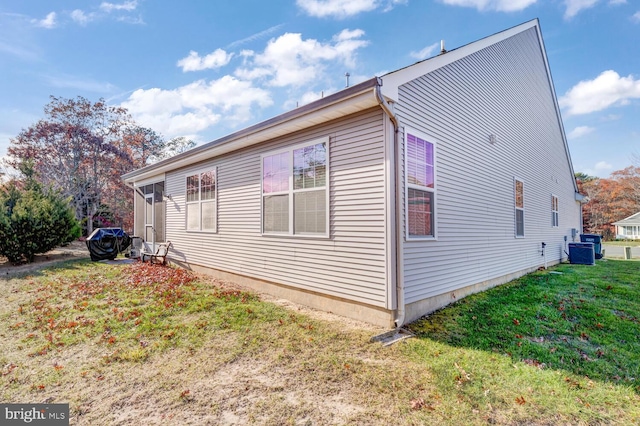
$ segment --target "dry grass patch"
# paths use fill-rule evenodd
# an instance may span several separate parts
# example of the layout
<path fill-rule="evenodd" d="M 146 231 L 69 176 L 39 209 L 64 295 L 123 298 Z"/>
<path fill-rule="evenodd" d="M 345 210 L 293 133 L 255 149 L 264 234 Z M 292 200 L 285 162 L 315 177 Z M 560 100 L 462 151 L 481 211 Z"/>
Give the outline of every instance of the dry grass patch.
<path fill-rule="evenodd" d="M 277 305 L 260 301 L 255 294 L 244 292 L 225 283 L 200 279 L 186 271 L 139 264 L 121 267 L 85 262 L 46 271 L 40 275 L 13 279 L 1 283 L 7 289 L 0 313 L 3 322 L 2 337 L 8 342 L 0 350 L 0 362 L 4 367 L 0 381 L 2 401 L 70 402 L 73 424 L 166 423 L 195 424 L 365 424 L 394 422 L 394 416 L 410 409 L 409 402 L 398 404 L 393 399 L 406 392 L 406 384 L 425 381 L 426 370 L 405 367 L 400 352 L 369 343 L 370 329 L 344 328 L 342 323 L 327 323 Z"/>
<path fill-rule="evenodd" d="M 70 402 L 73 425 L 150 424 L 282 425 L 495 424 L 590 424 L 637 421 L 639 400 L 632 391 L 522 364 L 492 353 L 454 347 L 426 339 L 414 339 L 386 348 L 368 341 L 378 330 L 303 309 L 267 302 L 228 283 L 210 280 L 176 269 L 137 264 L 124 267 L 77 261 L 33 276 L 1 281 L 0 336 L 5 343 L 0 348 L 0 400 L 15 402 Z M 564 381 L 569 376 L 576 384 Z"/>

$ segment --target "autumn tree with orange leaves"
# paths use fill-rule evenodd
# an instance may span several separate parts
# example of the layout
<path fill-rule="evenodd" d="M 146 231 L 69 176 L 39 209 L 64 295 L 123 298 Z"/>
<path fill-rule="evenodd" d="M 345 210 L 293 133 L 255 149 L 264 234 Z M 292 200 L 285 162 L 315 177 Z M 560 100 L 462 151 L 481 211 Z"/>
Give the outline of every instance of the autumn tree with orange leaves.
<path fill-rule="evenodd" d="M 26 162 L 31 162 L 38 180 L 44 185 L 61 191 L 63 195 L 69 197 L 77 219 L 82 222 L 87 235 L 92 233 L 94 218 L 107 209 L 114 223 L 104 223 L 131 229 L 133 221 L 133 194 L 131 189 L 126 187 L 121 178 L 122 174 L 146 165 L 149 158 L 161 155 L 164 145 L 162 138 L 152 130 L 138 126 L 124 108 L 109 106 L 103 98 L 94 103 L 80 96 L 73 99 L 62 98 L 51 96 L 50 101 L 44 108 L 45 117 L 10 140 L 7 163 L 16 169 Z"/>
<path fill-rule="evenodd" d="M 640 167 L 630 166 L 624 169 L 613 172 L 609 178 L 597 178 L 580 173 L 576 174 L 580 192 L 588 197 L 589 201 L 583 206 L 583 224 L 585 233 L 601 234 L 606 239 L 611 239 L 615 237 L 615 231 L 612 223 L 623 219 L 640 211 Z"/>

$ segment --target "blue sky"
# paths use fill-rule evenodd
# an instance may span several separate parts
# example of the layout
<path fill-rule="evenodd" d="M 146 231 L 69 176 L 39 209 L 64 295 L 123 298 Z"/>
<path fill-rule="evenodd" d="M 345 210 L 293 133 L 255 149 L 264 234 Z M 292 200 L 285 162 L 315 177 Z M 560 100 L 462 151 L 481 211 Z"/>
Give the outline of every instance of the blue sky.
<path fill-rule="evenodd" d="M 93 101 L 103 98 L 113 105 L 124 105 L 140 124 L 154 129 L 165 137 L 187 136 L 199 142 L 209 141 L 344 88 L 346 71 L 352 84 L 391 71 L 438 53 L 442 38 L 449 50 L 538 17 L 540 21 L 556 92 L 559 99 L 575 171 L 607 178 L 609 173 L 640 162 L 640 3 L 636 0 L 270 0 L 200 1 L 130 0 L 110 2 L 98 0 L 16 1 L 0 3 L 0 156 L 4 155 L 10 139 L 42 117 L 50 95 L 72 98 L 81 95 Z"/>

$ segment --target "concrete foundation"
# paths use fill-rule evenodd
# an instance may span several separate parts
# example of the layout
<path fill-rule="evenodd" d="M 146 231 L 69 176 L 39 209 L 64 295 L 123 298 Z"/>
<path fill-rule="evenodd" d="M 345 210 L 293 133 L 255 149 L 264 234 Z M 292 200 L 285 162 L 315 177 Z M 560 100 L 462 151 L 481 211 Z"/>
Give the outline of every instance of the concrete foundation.
<path fill-rule="evenodd" d="M 406 323 L 409 323 L 457 301 L 469 295 L 487 290 L 493 287 L 504 284 L 532 272 L 536 271 L 539 267 L 533 267 L 528 269 L 489 280 L 459 289 L 425 299 L 406 305 Z M 548 262 L 548 267 L 560 262 L 556 260 Z"/>
<path fill-rule="evenodd" d="M 257 292 L 267 294 L 309 307 L 365 322 L 385 328 L 395 328 L 395 312 L 344 299 L 333 297 L 320 293 L 303 290 L 277 283 L 262 280 L 198 265 L 172 261 L 175 265 L 223 280 L 230 281 Z M 466 296 L 483 291 L 508 282 L 534 271 L 539 268 L 535 267 L 506 275 L 405 305 L 405 325 L 459 300 Z M 548 264 L 549 266 L 558 263 L 553 261 Z"/>
<path fill-rule="evenodd" d="M 365 322 L 385 328 L 394 328 L 394 312 L 356 302 L 330 296 L 320 293 L 303 290 L 280 284 L 253 278 L 198 265 L 179 262 L 171 262 L 175 265 L 223 280 L 230 281 L 239 285 L 260 293 L 264 293 L 309 307 Z"/>

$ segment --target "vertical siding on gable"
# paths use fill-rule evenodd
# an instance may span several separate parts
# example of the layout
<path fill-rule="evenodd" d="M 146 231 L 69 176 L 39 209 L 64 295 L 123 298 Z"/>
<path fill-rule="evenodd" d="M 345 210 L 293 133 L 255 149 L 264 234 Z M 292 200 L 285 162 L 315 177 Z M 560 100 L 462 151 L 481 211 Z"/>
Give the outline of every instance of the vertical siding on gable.
<path fill-rule="evenodd" d="M 574 186 L 542 54 L 536 30 L 532 28 L 401 86 L 397 111 L 403 126 L 431 135 L 437 142 L 437 241 L 405 241 L 404 246 L 404 271 L 407 304 L 488 280 L 543 265 L 541 243 L 546 242 L 547 261 L 563 259 L 564 237 L 571 243 L 571 228 L 580 228 L 579 207 L 574 198 Z M 514 238 L 514 176 L 524 181 L 525 205 L 525 238 Z M 553 229 L 551 219 L 551 193 L 559 196 L 560 226 Z M 495 145 L 488 142 L 492 133 L 497 139 Z"/>
<path fill-rule="evenodd" d="M 388 307 L 387 278 L 386 218 L 385 201 L 385 144 L 382 110 L 372 109 L 336 121 L 266 143 L 172 172 L 167 174 L 166 184 L 173 201 L 167 202 L 167 239 L 174 243 L 172 254 L 175 259 L 243 275 L 382 307 Z M 260 168 L 261 154 L 326 136 L 330 136 L 330 239 L 261 235 L 261 183 Z M 218 178 L 218 234 L 185 232 L 185 179 L 192 171 L 217 166 Z"/>

